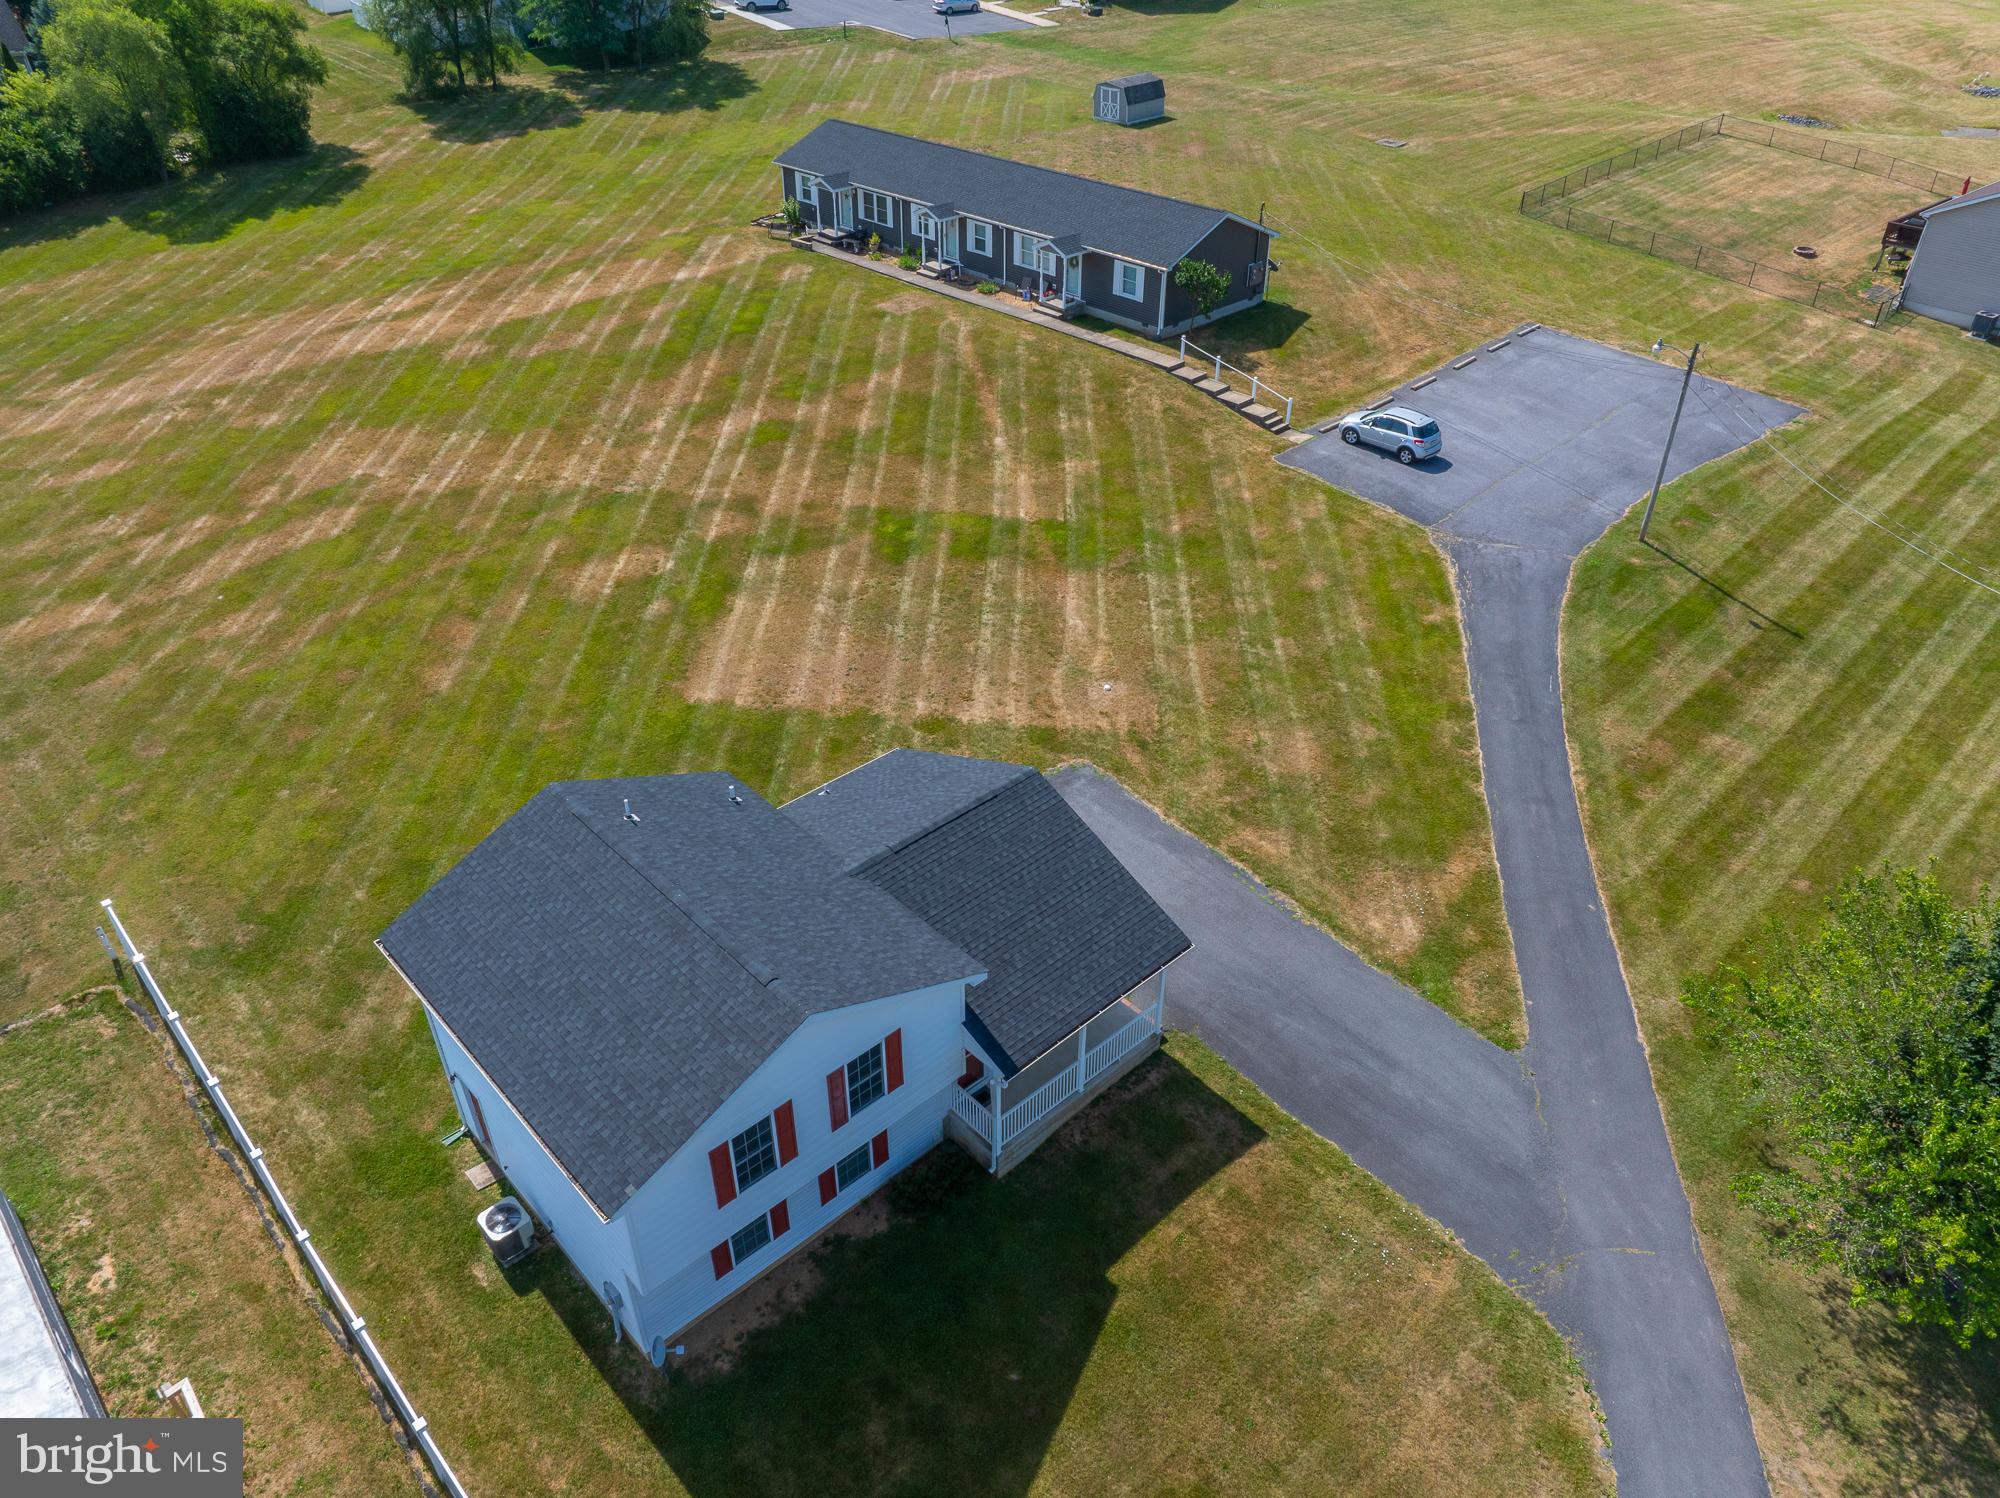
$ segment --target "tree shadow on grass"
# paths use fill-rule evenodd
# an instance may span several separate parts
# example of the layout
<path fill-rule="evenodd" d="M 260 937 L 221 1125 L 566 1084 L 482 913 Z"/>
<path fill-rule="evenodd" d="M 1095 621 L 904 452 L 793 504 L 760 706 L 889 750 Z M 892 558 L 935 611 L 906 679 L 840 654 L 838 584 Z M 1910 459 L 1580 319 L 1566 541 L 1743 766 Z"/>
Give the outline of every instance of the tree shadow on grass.
<path fill-rule="evenodd" d="M 1230 315 L 1208 328 L 1195 330 L 1189 335 L 1206 348 L 1213 339 L 1225 358 L 1271 351 L 1282 347 L 1310 321 L 1311 313 L 1286 303 L 1268 300 L 1253 307 Z"/>
<path fill-rule="evenodd" d="M 1025 1493 L 1040 1469 L 1119 1292 L 1110 1276 L 1122 1257 L 1185 1199 L 1263 1137 L 1260 1128 L 1172 1057 L 1161 1052 L 1134 1071 L 1002 1181 L 969 1164 L 954 1173 L 949 1145 L 890 1186 L 887 1226 L 875 1234 L 824 1238 L 778 1272 L 803 1271 L 809 1297 L 774 1323 L 749 1332 L 724 1371 L 657 1374 L 627 1342 L 612 1347 L 604 1308 L 556 1255 L 540 1256 L 537 1284 L 689 1493 L 705 1498 L 758 1494 Z M 700 1322 L 687 1334 L 691 1353 L 700 1354 L 706 1327 Z"/>
<path fill-rule="evenodd" d="M 302 155 L 211 170 L 186 179 L 124 193 L 93 195 L 0 227 L 0 250 L 65 238 L 116 218 L 131 228 L 181 245 L 217 241 L 247 222 L 338 202 L 359 187 L 370 173 L 366 159 L 347 146 L 321 142 Z"/>
<path fill-rule="evenodd" d="M 1892 1482 L 1896 1491 L 1940 1493 L 2000 1492 L 2000 1349 L 1990 1340 L 1963 1350 L 1938 1328 L 1905 1326 L 1879 1307 L 1852 1308 L 1840 1285 L 1828 1279 L 1820 1290 L 1821 1309 L 1839 1338 L 1854 1347 L 1871 1374 L 1864 1388 L 1851 1387 L 1836 1370 L 1826 1370 L 1827 1393 L 1817 1411 L 1821 1419 L 1875 1458 L 1872 1470 L 1849 1477 L 1843 1491 L 1876 1493 Z"/>
<path fill-rule="evenodd" d="M 676 113 L 692 109 L 714 111 L 747 96 L 758 86 L 754 77 L 734 62 L 703 58 L 643 68 L 588 71 L 565 67 L 552 71 L 546 84 L 513 84 L 497 90 L 472 90 L 463 95 L 436 99 L 412 99 L 407 102 L 440 140 L 471 144 L 510 138 L 537 131 L 577 126 L 589 111 Z"/>

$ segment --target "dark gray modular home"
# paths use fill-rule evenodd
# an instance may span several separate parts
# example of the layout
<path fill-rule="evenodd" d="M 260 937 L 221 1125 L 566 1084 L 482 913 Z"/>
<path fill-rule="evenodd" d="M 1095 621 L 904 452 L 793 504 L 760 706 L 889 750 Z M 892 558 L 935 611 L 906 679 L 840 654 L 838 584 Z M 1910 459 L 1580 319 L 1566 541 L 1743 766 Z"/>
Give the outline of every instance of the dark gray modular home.
<path fill-rule="evenodd" d="M 1064 317 L 1081 312 L 1155 336 L 1170 336 L 1263 301 L 1274 231 L 1235 213 L 843 121 L 829 119 L 777 156 L 784 196 L 798 202 L 811 229 L 828 234 L 879 235 L 886 248 L 913 251 L 931 268 L 947 267 L 1010 287 Z M 1171 281 L 1174 267 L 1187 258 L 1209 261 L 1230 277 L 1230 291 L 1210 315 L 1197 318 L 1192 301 Z"/>
<path fill-rule="evenodd" d="M 1094 92 L 1093 113 L 1098 120 L 1133 126 L 1164 118 L 1164 81 L 1155 73 L 1138 73 L 1100 83 Z"/>

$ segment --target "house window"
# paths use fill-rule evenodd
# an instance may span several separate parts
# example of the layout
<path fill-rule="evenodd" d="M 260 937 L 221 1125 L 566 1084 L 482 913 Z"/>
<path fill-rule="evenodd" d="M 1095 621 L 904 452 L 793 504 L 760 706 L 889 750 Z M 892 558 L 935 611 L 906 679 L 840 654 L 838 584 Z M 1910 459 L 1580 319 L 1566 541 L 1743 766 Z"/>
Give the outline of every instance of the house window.
<path fill-rule="evenodd" d="M 935 239 L 938 234 L 938 224 L 935 215 L 925 208 L 915 208 L 912 212 L 912 233 L 916 238 L 928 240 Z"/>
<path fill-rule="evenodd" d="M 1114 266 L 1114 288 L 1117 295 L 1130 300 L 1140 301 L 1144 300 L 1145 276 L 1143 267 L 1129 262 L 1115 261 Z"/>
<path fill-rule="evenodd" d="M 803 207 L 816 206 L 816 179 L 801 174 L 797 178 L 797 201 Z"/>
<path fill-rule="evenodd" d="M 967 243 L 969 250 L 982 256 L 992 256 L 992 226 L 986 222 L 974 220 L 967 220 Z"/>
<path fill-rule="evenodd" d="M 871 1168 L 869 1144 L 864 1144 L 838 1161 L 835 1170 L 837 1190 L 844 1191 L 867 1175 Z"/>
<path fill-rule="evenodd" d="M 1015 263 L 1020 267 L 1033 270 L 1039 267 L 1038 253 L 1044 242 L 1031 236 L 1016 234 L 1014 242 Z"/>
<path fill-rule="evenodd" d="M 729 1243 L 732 1262 L 739 1265 L 771 1242 L 773 1237 L 768 1215 L 761 1214 L 743 1228 L 731 1236 Z"/>
<path fill-rule="evenodd" d="M 778 1151 L 771 1119 L 766 1116 L 731 1140 L 731 1153 L 737 1191 L 741 1191 L 778 1168 Z"/>
<path fill-rule="evenodd" d="M 884 226 L 893 227 L 895 222 L 893 200 L 887 195 L 863 188 L 860 192 L 860 214 L 863 219 Z"/>
<path fill-rule="evenodd" d="M 848 1113 L 850 1117 L 886 1095 L 887 1090 L 884 1063 L 883 1046 L 879 1043 L 846 1064 L 846 1089 Z"/>

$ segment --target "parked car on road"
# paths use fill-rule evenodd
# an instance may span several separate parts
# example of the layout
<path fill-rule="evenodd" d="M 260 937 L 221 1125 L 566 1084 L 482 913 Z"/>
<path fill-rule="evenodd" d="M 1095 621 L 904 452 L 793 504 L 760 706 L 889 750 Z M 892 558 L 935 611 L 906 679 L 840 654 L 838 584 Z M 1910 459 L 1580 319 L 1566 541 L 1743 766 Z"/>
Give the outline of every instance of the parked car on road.
<path fill-rule="evenodd" d="M 1410 464 L 1436 457 L 1442 452 L 1441 430 L 1437 421 L 1423 412 L 1405 406 L 1391 406 L 1378 411 L 1358 410 L 1341 417 L 1336 425 L 1340 438 L 1350 445 L 1368 444 L 1395 453 L 1399 461 Z"/>
<path fill-rule="evenodd" d="M 785 11 L 791 8 L 788 0 L 736 0 L 737 8 L 749 11 Z"/>
<path fill-rule="evenodd" d="M 977 13 L 981 9 L 979 0 L 933 0 L 932 8 L 935 13 L 942 15 Z"/>

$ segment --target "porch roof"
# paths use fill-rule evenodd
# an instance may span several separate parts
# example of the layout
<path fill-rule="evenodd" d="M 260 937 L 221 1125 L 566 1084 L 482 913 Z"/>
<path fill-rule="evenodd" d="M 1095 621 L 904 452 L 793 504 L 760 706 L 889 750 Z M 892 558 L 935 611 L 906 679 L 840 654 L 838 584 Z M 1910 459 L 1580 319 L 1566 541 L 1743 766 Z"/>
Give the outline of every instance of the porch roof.
<path fill-rule="evenodd" d="M 1188 949 L 1191 942 L 1045 779 L 1030 767 L 903 749 L 883 756 L 782 807 L 836 851 L 851 872 L 884 890 L 985 967 L 989 977 L 967 995 L 967 1026 L 1009 1078 Z"/>

